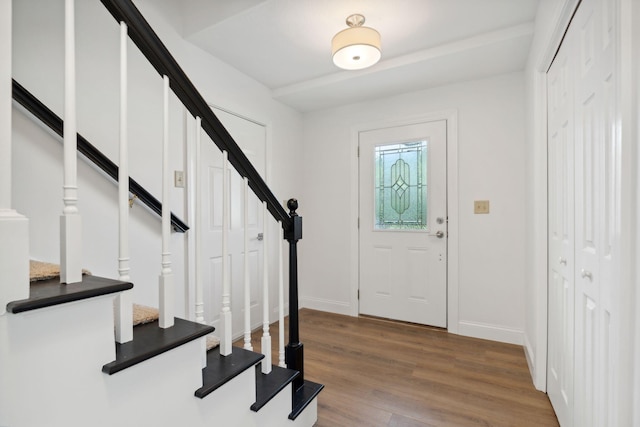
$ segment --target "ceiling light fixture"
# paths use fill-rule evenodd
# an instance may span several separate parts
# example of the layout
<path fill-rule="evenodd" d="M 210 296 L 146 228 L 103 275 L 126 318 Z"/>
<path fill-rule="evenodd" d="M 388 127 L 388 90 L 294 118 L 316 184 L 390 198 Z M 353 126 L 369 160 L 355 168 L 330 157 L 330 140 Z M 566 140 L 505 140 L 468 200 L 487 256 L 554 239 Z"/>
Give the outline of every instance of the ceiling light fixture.
<path fill-rule="evenodd" d="M 381 56 L 381 50 L 380 35 L 375 29 L 362 26 L 365 21 L 365 17 L 360 14 L 353 14 L 346 18 L 346 22 L 349 27 L 335 35 L 332 40 L 332 52 L 334 65 L 347 70 L 356 70 L 366 68 L 371 66 L 378 62 Z"/>

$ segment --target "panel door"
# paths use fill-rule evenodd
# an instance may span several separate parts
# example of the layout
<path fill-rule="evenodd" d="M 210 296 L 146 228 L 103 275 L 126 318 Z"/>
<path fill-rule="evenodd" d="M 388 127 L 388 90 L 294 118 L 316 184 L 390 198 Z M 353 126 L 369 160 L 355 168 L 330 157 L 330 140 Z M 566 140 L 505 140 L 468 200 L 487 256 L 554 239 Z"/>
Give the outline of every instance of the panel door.
<path fill-rule="evenodd" d="M 620 425 L 615 408 L 615 385 L 620 374 L 613 362 L 618 356 L 616 293 L 619 279 L 620 193 L 620 118 L 618 104 L 617 21 L 619 2 L 615 0 L 583 0 L 568 30 L 562 47 L 549 73 L 549 271 L 549 337 L 548 392 L 562 426 L 596 427 Z M 561 170 L 570 168 L 573 160 L 573 197 L 567 192 L 567 200 L 573 204 L 573 216 L 567 215 L 574 224 L 574 258 L 566 257 L 566 269 L 556 262 L 563 259 L 564 247 L 559 237 L 562 228 L 564 174 Z M 571 93 L 574 124 L 573 157 L 558 148 L 563 109 L 557 108 L 559 93 Z M 570 322 L 562 310 L 561 283 L 563 273 L 575 282 L 573 327 L 574 337 L 564 336 L 563 329 Z M 571 389 L 563 386 L 561 371 L 571 369 L 571 363 L 563 364 L 563 360 L 573 363 L 573 411 L 571 411 Z M 553 86 L 561 78 L 563 63 L 568 63 L 569 89 L 565 92 Z"/>
<path fill-rule="evenodd" d="M 612 396 L 616 372 L 611 365 L 615 349 L 612 325 L 616 316 L 612 300 L 615 283 L 615 266 L 619 258 L 614 250 L 619 232 L 619 142 L 616 85 L 616 60 L 615 1 L 603 0 L 584 0 L 574 19 L 577 34 L 577 66 L 575 98 L 576 110 L 575 188 L 576 252 L 575 268 L 576 286 L 575 397 L 576 401 L 575 424 L 584 427 L 613 425 Z"/>
<path fill-rule="evenodd" d="M 202 237 L 204 294 L 205 301 L 204 308 L 206 322 L 215 327 L 219 325 L 222 302 L 222 240 L 223 210 L 222 205 L 223 191 L 222 152 L 204 135 L 202 139 L 201 154 L 202 192 L 203 225 L 205 229 Z M 230 217 L 228 246 L 231 289 L 232 333 L 235 339 L 244 332 L 244 239 L 243 218 L 244 207 L 243 192 L 243 180 L 231 165 L 229 174 L 230 202 L 228 213 Z M 263 232 L 262 206 L 257 197 L 249 191 L 249 235 L 250 305 L 252 327 L 260 326 L 262 317 L 262 302 L 263 246 L 259 234 Z M 265 163 L 266 131 L 264 126 L 243 118 L 218 109 L 213 109 L 217 116 L 239 145 L 264 179 Z"/>
<path fill-rule="evenodd" d="M 446 328 L 446 289 L 447 230 L 446 193 L 446 120 L 360 132 L 359 138 L 360 173 L 360 313 Z"/>
<path fill-rule="evenodd" d="M 568 33 L 547 75 L 548 99 L 548 230 L 549 251 L 548 266 L 549 271 L 548 284 L 548 350 L 547 391 L 559 421 L 563 427 L 573 426 L 574 398 L 573 394 L 574 348 L 574 238 L 574 104 L 573 75 L 575 67 L 571 50 L 574 44 L 575 33 Z"/>

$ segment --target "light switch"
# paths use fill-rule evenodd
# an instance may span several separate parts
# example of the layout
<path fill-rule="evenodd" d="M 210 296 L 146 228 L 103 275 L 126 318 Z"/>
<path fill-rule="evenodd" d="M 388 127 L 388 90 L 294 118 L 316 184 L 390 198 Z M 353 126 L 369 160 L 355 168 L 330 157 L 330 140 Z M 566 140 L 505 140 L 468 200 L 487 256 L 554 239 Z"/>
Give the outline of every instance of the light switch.
<path fill-rule="evenodd" d="M 474 214 L 489 214 L 490 210 L 490 204 L 489 200 L 477 200 L 475 201 L 474 202 Z"/>
<path fill-rule="evenodd" d="M 174 184 L 176 188 L 184 188 L 185 184 L 184 179 L 184 172 L 182 171 L 174 171 Z"/>

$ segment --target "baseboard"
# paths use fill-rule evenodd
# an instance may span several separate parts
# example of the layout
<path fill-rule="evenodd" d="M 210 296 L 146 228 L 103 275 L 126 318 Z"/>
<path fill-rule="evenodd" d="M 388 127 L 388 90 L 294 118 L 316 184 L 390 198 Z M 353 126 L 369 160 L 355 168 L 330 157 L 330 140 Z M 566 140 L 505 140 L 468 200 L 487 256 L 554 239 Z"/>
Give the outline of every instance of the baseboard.
<path fill-rule="evenodd" d="M 532 347 L 529 341 L 528 335 L 523 334 L 523 339 L 524 343 L 523 346 L 525 350 L 525 355 L 526 359 L 532 378 L 535 379 L 535 355 L 533 351 Z"/>
<path fill-rule="evenodd" d="M 530 342 L 527 334 L 523 334 L 524 345 L 523 346 L 525 350 L 525 356 L 529 369 L 533 384 L 536 389 L 540 391 L 546 392 L 546 384 L 538 384 L 538 376 L 536 370 L 536 360 L 534 350 Z"/>
<path fill-rule="evenodd" d="M 523 345 L 523 331 L 521 330 L 494 325 L 474 322 L 460 321 L 458 324 L 458 334 L 471 337 L 484 339 L 518 345 Z"/>
<path fill-rule="evenodd" d="M 345 302 L 311 297 L 304 297 L 304 296 L 300 298 L 300 304 L 301 308 L 306 308 L 338 314 L 348 315 L 352 315 L 351 308 L 350 304 Z"/>

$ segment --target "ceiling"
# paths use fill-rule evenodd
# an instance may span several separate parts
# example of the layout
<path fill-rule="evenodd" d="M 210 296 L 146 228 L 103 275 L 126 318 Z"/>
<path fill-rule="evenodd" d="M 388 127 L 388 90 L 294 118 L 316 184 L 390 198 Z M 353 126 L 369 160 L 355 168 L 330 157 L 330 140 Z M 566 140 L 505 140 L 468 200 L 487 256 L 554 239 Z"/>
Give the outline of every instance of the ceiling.
<path fill-rule="evenodd" d="M 182 0 L 181 6 L 184 38 L 270 88 L 274 98 L 300 111 L 310 111 L 432 87 L 458 81 L 469 80 L 523 69 L 531 43 L 538 0 Z M 331 40 L 334 34 L 346 27 L 345 18 L 352 13 L 362 13 L 366 18 L 365 25 L 379 30 L 382 40 L 382 60 L 368 70 L 344 71 L 336 68 L 331 59 Z"/>

